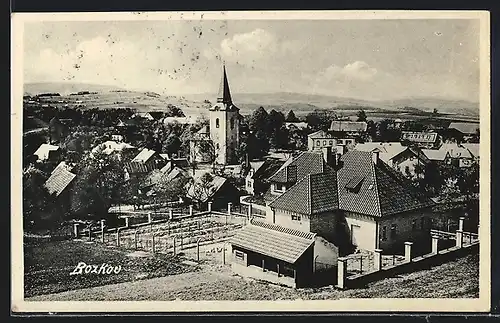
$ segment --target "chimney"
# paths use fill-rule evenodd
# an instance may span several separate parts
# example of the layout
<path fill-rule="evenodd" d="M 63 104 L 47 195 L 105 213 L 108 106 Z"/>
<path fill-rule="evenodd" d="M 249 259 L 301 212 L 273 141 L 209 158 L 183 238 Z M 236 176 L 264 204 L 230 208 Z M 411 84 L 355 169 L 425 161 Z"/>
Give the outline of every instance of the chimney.
<path fill-rule="evenodd" d="M 332 166 L 335 164 L 335 158 L 332 152 L 332 147 L 323 147 L 322 150 L 323 158 L 326 164 Z"/>
<path fill-rule="evenodd" d="M 378 163 L 379 157 L 379 153 L 381 153 L 377 150 L 373 150 L 375 151 L 372 151 L 372 160 L 375 165 Z"/>

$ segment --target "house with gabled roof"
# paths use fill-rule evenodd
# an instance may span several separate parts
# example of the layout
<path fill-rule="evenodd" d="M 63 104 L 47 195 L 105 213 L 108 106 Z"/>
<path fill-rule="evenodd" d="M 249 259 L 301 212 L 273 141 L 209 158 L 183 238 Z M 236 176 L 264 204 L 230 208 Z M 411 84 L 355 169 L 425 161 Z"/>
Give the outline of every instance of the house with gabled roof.
<path fill-rule="evenodd" d="M 266 159 L 261 161 L 249 162 L 249 168 L 248 172 L 245 177 L 245 189 L 249 194 L 254 195 L 258 195 L 263 193 L 269 188 L 270 184 L 267 179 L 278 170 L 284 163 L 284 161 L 270 159 Z"/>
<path fill-rule="evenodd" d="M 38 161 L 55 161 L 60 155 L 60 147 L 56 145 L 46 144 L 48 143 L 44 143 L 39 146 L 39 148 L 35 151 L 34 155 L 36 155 Z"/>
<path fill-rule="evenodd" d="M 378 151 L 369 152 L 353 151 L 337 157 L 327 149 L 320 153 L 306 152 L 284 166 L 270 178 L 276 183 L 283 183 L 280 189 L 269 192 L 267 199 L 268 212 L 266 221 L 306 232 L 314 232 L 339 247 L 341 253 L 348 252 L 352 246 L 362 249 L 373 250 L 379 248 L 390 248 L 407 240 L 416 237 L 429 227 L 433 202 L 415 189 L 402 175 L 380 159 Z"/>
<path fill-rule="evenodd" d="M 419 164 L 422 168 L 431 161 L 429 160 L 419 147 L 404 146 L 399 142 L 369 142 L 367 143 L 363 143 L 357 144 L 354 148 L 354 150 L 369 152 L 378 151 L 380 159 L 381 159 L 390 166 L 402 173 L 403 175 L 412 177 L 416 175 L 415 169 Z"/>

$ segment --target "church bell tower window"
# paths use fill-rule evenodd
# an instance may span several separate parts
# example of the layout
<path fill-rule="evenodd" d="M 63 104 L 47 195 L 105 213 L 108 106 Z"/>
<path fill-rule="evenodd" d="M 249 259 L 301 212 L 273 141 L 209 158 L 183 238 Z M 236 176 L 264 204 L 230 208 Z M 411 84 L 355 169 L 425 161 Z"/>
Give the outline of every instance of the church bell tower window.
<path fill-rule="evenodd" d="M 216 128 L 219 128 L 220 124 L 219 119 L 218 117 L 216 120 Z"/>

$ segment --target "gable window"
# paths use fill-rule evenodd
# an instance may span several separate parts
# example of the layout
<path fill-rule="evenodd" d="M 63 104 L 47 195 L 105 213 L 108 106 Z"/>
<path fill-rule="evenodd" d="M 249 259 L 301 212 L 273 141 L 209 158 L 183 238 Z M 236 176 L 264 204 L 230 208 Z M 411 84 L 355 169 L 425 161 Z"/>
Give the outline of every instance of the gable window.
<path fill-rule="evenodd" d="M 292 221 L 301 221 L 301 217 L 298 215 L 292 214 L 291 217 Z"/>
<path fill-rule="evenodd" d="M 220 126 L 220 121 L 218 117 L 216 120 L 216 128 L 219 128 Z"/>
<path fill-rule="evenodd" d="M 396 239 L 397 237 L 397 226 L 396 224 L 392 224 L 391 227 L 391 239 Z"/>
<path fill-rule="evenodd" d="M 382 231 L 382 241 L 386 241 L 387 239 L 387 227 L 385 226 L 383 226 Z"/>

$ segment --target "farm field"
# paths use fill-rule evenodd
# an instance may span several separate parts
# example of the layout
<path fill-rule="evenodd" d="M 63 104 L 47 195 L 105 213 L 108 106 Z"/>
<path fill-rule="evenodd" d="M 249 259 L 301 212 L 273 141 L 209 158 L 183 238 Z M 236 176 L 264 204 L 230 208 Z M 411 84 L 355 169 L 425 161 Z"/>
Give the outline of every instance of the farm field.
<path fill-rule="evenodd" d="M 472 254 L 438 266 L 408 274 L 399 275 L 369 284 L 364 288 L 341 291 L 330 286 L 318 288 L 295 290 L 233 275 L 229 266 L 214 262 L 207 262 L 199 266 L 185 267 L 174 261 L 164 262 L 171 269 L 163 268 L 159 262 L 149 277 L 157 278 L 138 280 L 133 278 L 134 274 L 146 269 L 148 261 L 133 259 L 124 270 L 124 275 L 93 285 L 99 287 L 83 288 L 93 284 L 92 279 L 88 279 L 87 286 L 81 282 L 76 282 L 68 287 L 81 289 L 57 293 L 54 288 L 42 288 L 27 294 L 27 301 L 105 301 L 137 301 L 141 300 L 158 301 L 181 300 L 191 301 L 202 300 L 294 300 L 298 299 L 309 300 L 352 298 L 473 298 L 479 297 L 479 256 Z M 108 253 L 104 261 L 111 262 L 117 251 Z M 62 270 L 64 262 L 68 266 L 68 262 L 61 259 L 56 266 Z M 89 245 L 79 243 L 86 249 L 94 249 Z M 66 270 L 60 277 L 68 274 Z"/>

